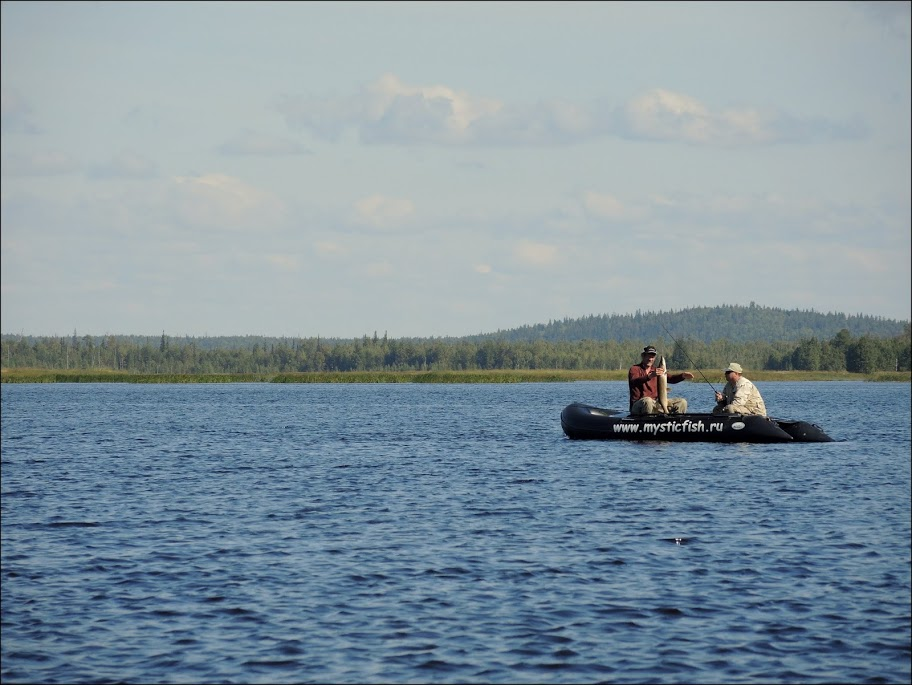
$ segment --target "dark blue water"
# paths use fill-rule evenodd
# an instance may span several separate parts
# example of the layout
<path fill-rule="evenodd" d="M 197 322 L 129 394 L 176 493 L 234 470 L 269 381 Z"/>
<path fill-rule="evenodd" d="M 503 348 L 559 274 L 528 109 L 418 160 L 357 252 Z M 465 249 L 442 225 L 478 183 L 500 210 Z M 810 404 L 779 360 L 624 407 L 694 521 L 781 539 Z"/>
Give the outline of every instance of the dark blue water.
<path fill-rule="evenodd" d="M 500 385 L 128 385 L 112 384 L 2 385 L 2 679 L 4 683 L 391 683 L 834 683 L 908 683 L 910 679 L 910 385 L 899 383 L 759 383 L 772 416 L 816 421 L 840 442 L 824 444 L 738 445 L 568 441 L 560 430 L 559 411 L 573 400 L 612 408 L 626 405 L 625 382 Z M 704 382 L 673 386 L 698 412 L 710 409 L 713 393 Z"/>

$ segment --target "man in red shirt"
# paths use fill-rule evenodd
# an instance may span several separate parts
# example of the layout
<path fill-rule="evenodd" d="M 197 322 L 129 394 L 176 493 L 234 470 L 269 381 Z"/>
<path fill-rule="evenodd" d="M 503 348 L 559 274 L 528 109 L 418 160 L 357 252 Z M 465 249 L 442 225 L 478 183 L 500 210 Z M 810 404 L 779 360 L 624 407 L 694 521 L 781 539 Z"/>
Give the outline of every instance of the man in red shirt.
<path fill-rule="evenodd" d="M 655 346 L 647 345 L 641 354 L 641 362 L 630 367 L 628 374 L 630 414 L 637 415 L 660 413 L 661 410 L 658 403 L 658 376 L 665 375 L 669 384 L 675 384 L 687 379 L 694 379 L 694 374 L 687 372 L 676 374 L 667 374 L 664 368 L 654 366 L 657 354 Z M 687 412 L 687 401 L 683 398 L 669 398 L 667 404 L 669 414 L 682 414 Z"/>

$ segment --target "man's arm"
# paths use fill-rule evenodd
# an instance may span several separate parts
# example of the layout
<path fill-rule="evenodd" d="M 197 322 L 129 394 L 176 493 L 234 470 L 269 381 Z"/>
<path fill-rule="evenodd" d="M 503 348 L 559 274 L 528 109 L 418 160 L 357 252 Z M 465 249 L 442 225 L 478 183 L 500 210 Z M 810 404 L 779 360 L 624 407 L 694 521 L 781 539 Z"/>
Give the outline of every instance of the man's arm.
<path fill-rule="evenodd" d="M 751 394 L 751 384 L 743 379 L 739 379 L 733 391 L 730 406 L 746 408 L 749 399 Z"/>
<path fill-rule="evenodd" d="M 628 373 L 628 380 L 631 387 L 637 387 L 644 386 L 649 382 L 650 378 L 646 369 L 636 364 L 635 366 L 631 367 Z"/>

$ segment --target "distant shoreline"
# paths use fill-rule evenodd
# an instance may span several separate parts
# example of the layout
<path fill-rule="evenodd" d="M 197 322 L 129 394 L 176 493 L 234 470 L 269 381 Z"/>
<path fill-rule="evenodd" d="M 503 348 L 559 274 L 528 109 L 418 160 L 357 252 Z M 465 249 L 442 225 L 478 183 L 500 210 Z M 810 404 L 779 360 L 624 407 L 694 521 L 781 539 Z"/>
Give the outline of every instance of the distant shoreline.
<path fill-rule="evenodd" d="M 401 371 L 300 372 L 251 374 L 152 374 L 105 370 L 3 369 L 0 375 L 0 383 L 164 383 L 180 384 L 221 383 L 489 383 L 567 382 L 578 381 L 626 381 L 628 370 L 478 370 L 456 371 Z M 912 382 L 912 372 L 879 372 L 868 374 L 841 372 L 785 371 L 752 371 L 748 370 L 745 374 L 749 379 L 760 382 L 795 381 L 839 381 Z M 724 385 L 725 381 L 718 370 L 703 371 L 704 379 L 698 370 L 692 382 Z"/>

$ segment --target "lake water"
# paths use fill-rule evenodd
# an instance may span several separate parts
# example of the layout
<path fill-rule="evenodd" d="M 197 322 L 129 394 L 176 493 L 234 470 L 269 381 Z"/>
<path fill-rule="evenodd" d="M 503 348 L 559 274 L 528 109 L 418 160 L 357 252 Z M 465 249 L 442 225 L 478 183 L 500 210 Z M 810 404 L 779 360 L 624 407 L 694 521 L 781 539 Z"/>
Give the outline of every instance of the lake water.
<path fill-rule="evenodd" d="M 838 442 L 776 445 L 570 441 L 561 432 L 559 411 L 573 400 L 616 409 L 627 405 L 623 381 L 500 385 L 156 385 L 100 384 L 2 385 L 2 682 L 12 683 L 909 683 L 912 635 L 910 601 L 910 385 L 905 383 L 758 383 L 772 416 L 817 422 Z M 714 402 L 706 382 L 672 385 L 671 395 L 688 397 L 691 411 L 708 411 Z"/>

